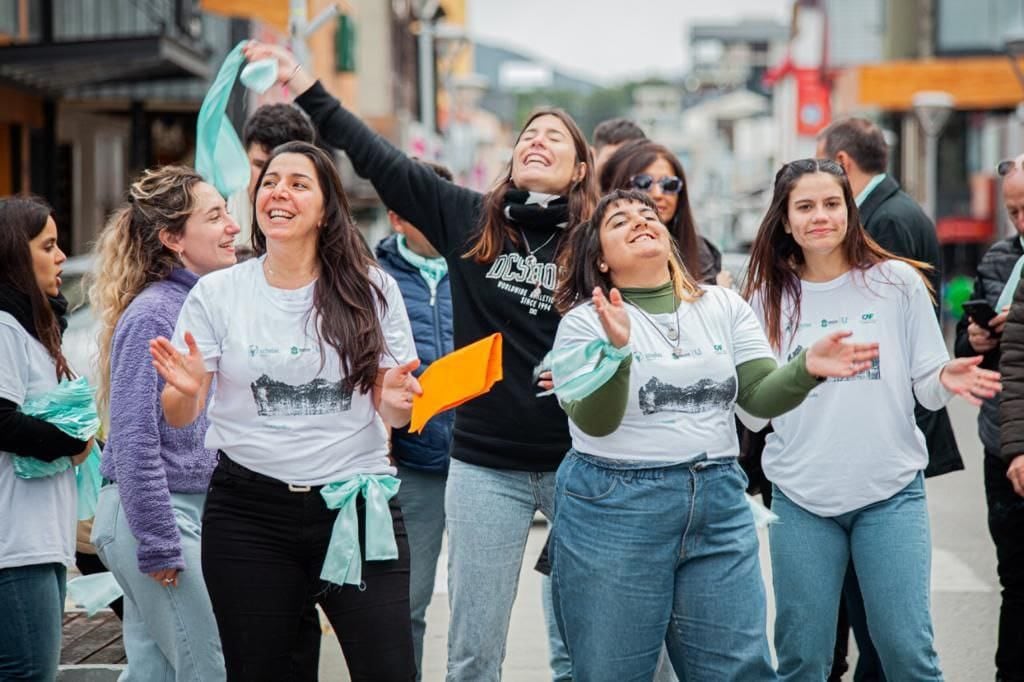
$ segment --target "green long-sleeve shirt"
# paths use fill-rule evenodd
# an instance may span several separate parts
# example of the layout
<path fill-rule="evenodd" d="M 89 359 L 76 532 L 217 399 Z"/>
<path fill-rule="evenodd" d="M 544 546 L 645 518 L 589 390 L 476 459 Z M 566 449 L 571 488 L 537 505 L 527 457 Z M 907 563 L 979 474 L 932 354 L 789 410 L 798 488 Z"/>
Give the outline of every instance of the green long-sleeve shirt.
<path fill-rule="evenodd" d="M 744 362 L 736 367 L 738 386 L 737 404 L 753 416 L 767 418 L 778 416 L 796 407 L 820 381 L 806 370 L 805 350 L 780 368 L 773 358 L 764 358 Z M 603 437 L 613 433 L 621 423 L 627 407 L 632 357 L 626 357 L 609 380 L 592 394 L 579 400 L 561 402 L 562 407 L 577 426 L 590 436 Z M 649 314 L 673 313 L 677 302 L 671 284 L 659 287 L 640 289 L 621 289 L 624 298 Z"/>

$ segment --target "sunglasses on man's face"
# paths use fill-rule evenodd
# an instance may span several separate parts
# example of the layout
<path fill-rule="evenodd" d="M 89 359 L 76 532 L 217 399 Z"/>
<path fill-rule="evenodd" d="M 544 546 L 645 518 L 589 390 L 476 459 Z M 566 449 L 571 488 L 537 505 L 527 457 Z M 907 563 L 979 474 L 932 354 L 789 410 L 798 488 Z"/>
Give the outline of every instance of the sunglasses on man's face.
<path fill-rule="evenodd" d="M 683 181 L 679 178 L 675 176 L 666 176 L 656 181 L 650 174 L 639 174 L 632 177 L 630 181 L 633 188 L 646 192 L 649 192 L 655 184 L 659 185 L 664 193 L 675 194 L 680 192 L 683 187 Z"/>
<path fill-rule="evenodd" d="M 1005 176 L 1012 172 L 1015 168 L 1019 170 L 1024 170 L 1024 166 L 1022 164 L 1020 159 L 1009 159 L 999 162 L 996 168 L 999 176 Z"/>

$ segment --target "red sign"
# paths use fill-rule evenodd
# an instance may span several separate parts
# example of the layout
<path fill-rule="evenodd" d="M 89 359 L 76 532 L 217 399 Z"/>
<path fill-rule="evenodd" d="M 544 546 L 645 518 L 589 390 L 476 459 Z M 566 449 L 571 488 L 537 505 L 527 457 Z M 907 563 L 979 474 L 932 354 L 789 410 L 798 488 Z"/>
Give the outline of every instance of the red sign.
<path fill-rule="evenodd" d="M 817 69 L 802 69 L 794 68 L 791 72 L 796 79 L 797 85 L 797 134 L 804 136 L 814 136 L 827 126 L 831 119 L 830 102 L 830 90 L 828 84 L 823 81 L 821 71 Z"/>

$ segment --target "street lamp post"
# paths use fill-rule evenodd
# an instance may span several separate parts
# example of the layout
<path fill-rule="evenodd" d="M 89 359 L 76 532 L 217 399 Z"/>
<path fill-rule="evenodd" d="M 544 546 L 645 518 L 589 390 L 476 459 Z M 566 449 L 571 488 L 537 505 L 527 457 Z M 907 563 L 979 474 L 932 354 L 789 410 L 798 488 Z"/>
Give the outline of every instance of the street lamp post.
<path fill-rule="evenodd" d="M 924 211 L 934 222 L 936 218 L 938 147 L 938 138 L 954 107 L 954 99 L 949 93 L 938 91 L 920 91 L 913 96 L 912 106 L 926 137 L 925 170 L 925 194 Z"/>

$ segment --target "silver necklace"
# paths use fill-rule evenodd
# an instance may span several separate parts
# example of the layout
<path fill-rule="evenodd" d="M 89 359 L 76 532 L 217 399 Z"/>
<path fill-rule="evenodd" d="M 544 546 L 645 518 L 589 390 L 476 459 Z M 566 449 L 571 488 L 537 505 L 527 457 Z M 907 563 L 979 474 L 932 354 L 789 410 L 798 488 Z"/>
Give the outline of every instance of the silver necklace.
<path fill-rule="evenodd" d="M 677 359 L 683 357 L 685 353 L 681 345 L 681 334 L 679 312 L 680 302 L 674 295 L 673 299 L 675 306 L 675 327 L 668 327 L 668 334 L 664 333 L 658 323 L 640 307 L 630 301 L 626 301 L 640 313 L 650 324 L 669 346 L 672 350 L 672 358 Z"/>
<path fill-rule="evenodd" d="M 537 279 L 534 289 L 530 292 L 530 298 L 539 298 L 542 292 L 541 285 L 543 278 L 538 268 L 536 268 L 538 262 L 535 254 L 546 246 L 557 236 L 558 232 L 553 232 L 546 241 L 536 248 L 531 248 L 530 244 L 524 232 L 521 228 L 520 232 L 526 247 L 528 253 L 524 261 L 525 265 L 529 268 L 528 272 L 531 276 L 536 271 Z"/>

